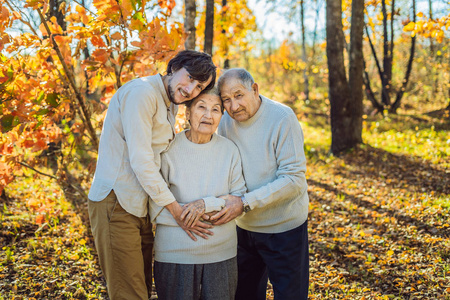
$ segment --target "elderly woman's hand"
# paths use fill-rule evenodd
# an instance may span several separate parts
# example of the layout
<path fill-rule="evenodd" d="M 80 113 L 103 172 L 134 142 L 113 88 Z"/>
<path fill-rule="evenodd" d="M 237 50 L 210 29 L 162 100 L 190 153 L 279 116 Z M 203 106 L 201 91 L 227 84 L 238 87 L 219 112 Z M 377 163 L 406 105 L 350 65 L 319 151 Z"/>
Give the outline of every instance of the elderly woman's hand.
<path fill-rule="evenodd" d="M 204 215 L 205 211 L 205 204 L 203 199 L 200 199 L 183 205 L 183 211 L 181 215 L 181 220 L 184 220 L 184 224 L 186 227 L 190 227 L 193 225 Z"/>

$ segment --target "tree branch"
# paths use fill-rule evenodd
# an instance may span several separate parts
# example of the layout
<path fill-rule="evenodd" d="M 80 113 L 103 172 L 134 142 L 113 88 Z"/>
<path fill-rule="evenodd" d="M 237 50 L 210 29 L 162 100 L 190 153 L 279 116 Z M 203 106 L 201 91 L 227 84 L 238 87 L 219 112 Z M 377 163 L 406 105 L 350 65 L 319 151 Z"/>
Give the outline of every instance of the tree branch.
<path fill-rule="evenodd" d="M 407 68 L 404 79 L 403 79 L 401 88 L 400 89 L 397 93 L 395 102 L 392 105 L 390 109 L 391 112 L 395 113 L 398 108 L 400 105 L 404 92 L 409 81 L 410 74 L 412 69 L 412 65 L 414 57 L 415 51 L 415 47 L 416 35 L 414 35 L 411 39 L 410 57 L 409 58 Z M 413 17 L 413 22 L 416 22 L 416 17 L 415 0 L 412 0 L 413 4 L 412 3 Z"/>
<path fill-rule="evenodd" d="M 23 162 L 17 162 L 21 165 L 32 170 L 41 175 L 43 175 L 49 177 L 53 179 L 58 180 L 58 178 L 56 176 L 49 174 L 44 173 L 27 164 Z"/>
<path fill-rule="evenodd" d="M 95 17 L 99 17 L 97 15 L 84 5 L 84 3 L 81 3 L 76 0 L 71 0 L 76 3 L 82 7 L 87 11 L 93 16 Z"/>
<path fill-rule="evenodd" d="M 42 172 L 27 164 L 23 162 L 17 162 L 21 165 L 32 170 L 37 173 L 41 175 L 49 177 L 58 181 L 58 183 L 60 178 L 59 178 L 53 175 Z M 82 197 L 86 200 L 88 199 L 84 191 L 79 187 L 69 182 L 67 182 L 67 185 L 71 187 L 77 191 L 80 195 Z M 61 184 L 60 182 L 59 184 Z"/>
<path fill-rule="evenodd" d="M 378 102 L 371 88 L 371 85 L 369 75 L 366 69 L 366 65 L 365 60 L 363 60 L 364 66 L 364 78 L 365 92 L 367 97 L 371 102 L 373 106 L 376 110 L 382 114 L 384 109 L 382 104 Z"/>
<path fill-rule="evenodd" d="M 58 45 L 57 44 L 44 17 L 38 8 L 38 13 L 47 31 L 52 42 L 53 48 L 56 52 L 59 59 L 63 67 L 67 77 L 70 85 L 75 94 L 78 103 L 85 118 L 89 133 L 94 144 L 95 148 L 98 148 L 98 140 L 94 129 L 90 120 L 90 115 L 85 104 L 83 99 L 76 86 L 74 77 L 73 76 L 64 60 L 64 59 Z"/>
<path fill-rule="evenodd" d="M 35 30 L 32 26 L 31 23 L 27 22 L 28 21 L 23 20 L 22 16 L 19 20 L 24 24 L 28 26 L 35 36 L 39 38 L 41 40 L 39 36 Z M 11 11 L 15 11 L 15 10 L 11 5 L 8 0 L 5 0 L 6 5 L 7 4 Z"/>
<path fill-rule="evenodd" d="M 384 93 L 385 97 L 387 97 L 386 92 L 387 94 L 387 90 L 384 87 L 384 78 L 385 78 L 384 74 L 384 70 L 381 69 L 381 66 L 378 58 L 376 53 L 374 45 L 370 37 L 369 31 L 367 26 L 364 28 L 366 29 L 366 33 L 368 38 L 371 50 L 376 64 L 380 78 L 382 84 L 382 88 L 381 90 L 383 95 Z"/>

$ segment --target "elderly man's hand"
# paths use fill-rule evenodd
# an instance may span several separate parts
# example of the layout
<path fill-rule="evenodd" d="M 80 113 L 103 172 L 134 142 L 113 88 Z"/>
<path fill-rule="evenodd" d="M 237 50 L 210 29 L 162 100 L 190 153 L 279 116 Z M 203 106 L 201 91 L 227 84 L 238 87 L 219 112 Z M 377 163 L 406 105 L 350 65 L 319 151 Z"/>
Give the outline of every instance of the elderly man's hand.
<path fill-rule="evenodd" d="M 219 212 L 210 218 L 210 222 L 214 225 L 221 225 L 230 222 L 243 213 L 243 205 L 241 197 L 231 195 L 228 195 L 219 197 L 225 200 L 225 207 Z"/>

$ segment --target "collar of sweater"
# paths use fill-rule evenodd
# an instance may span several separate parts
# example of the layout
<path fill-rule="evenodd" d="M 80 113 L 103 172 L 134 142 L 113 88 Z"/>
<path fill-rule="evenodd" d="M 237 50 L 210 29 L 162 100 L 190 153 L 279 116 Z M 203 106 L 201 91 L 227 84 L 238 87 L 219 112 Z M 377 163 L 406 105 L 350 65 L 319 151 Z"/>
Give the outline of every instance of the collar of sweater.
<path fill-rule="evenodd" d="M 163 98 L 167 108 L 169 109 L 173 103 L 169 100 L 168 93 L 165 88 L 163 80 L 163 76 L 161 74 L 157 74 L 157 81 Z"/>
<path fill-rule="evenodd" d="M 206 143 L 200 144 L 195 143 L 191 141 L 187 138 L 186 133 L 189 130 L 184 130 L 183 132 L 179 133 L 187 146 L 193 148 L 199 149 L 204 148 L 208 148 L 212 146 L 216 141 L 217 137 L 215 133 L 214 132 L 210 141 Z"/>

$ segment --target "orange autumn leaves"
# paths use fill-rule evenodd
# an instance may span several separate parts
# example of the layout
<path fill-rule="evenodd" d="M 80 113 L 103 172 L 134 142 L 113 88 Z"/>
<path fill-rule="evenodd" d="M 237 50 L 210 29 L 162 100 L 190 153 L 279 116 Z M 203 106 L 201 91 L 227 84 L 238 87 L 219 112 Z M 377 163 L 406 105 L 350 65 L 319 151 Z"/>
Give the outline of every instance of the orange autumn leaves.
<path fill-rule="evenodd" d="M 58 9 L 65 15 L 65 31 L 55 16 L 49 17 L 49 2 L 44 0 L 27 0 L 22 9 L 12 6 L 8 0 L 0 1 L 0 95 L 2 99 L 0 106 L 0 123 L 1 127 L 0 146 L 0 191 L 13 180 L 15 174 L 21 171 L 23 161 L 34 167 L 40 167 L 39 154 L 52 143 L 61 143 L 66 160 L 73 160 L 74 149 L 82 149 L 96 156 L 89 137 L 83 132 L 88 121 L 99 134 L 109 99 L 118 88 L 131 79 L 156 73 L 164 69 L 164 65 L 183 47 L 184 37 L 181 23 L 167 21 L 175 5 L 175 1 L 131 1 L 93 0 L 93 7 L 84 7 L 74 2 L 63 2 Z M 90 112 L 90 119 L 86 120 L 80 110 L 76 95 L 81 95 L 83 101 Z M 38 10 L 46 19 L 34 19 L 34 26 L 29 21 Z M 153 7 L 154 15 L 147 15 L 149 6 Z M 70 77 L 75 78 L 75 83 L 71 84 Z M 44 21 L 48 24 L 49 30 L 44 26 Z M 56 53 L 62 53 L 62 60 Z"/>

